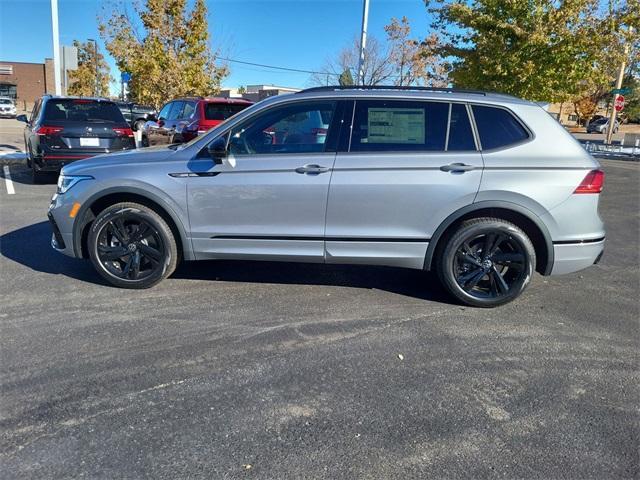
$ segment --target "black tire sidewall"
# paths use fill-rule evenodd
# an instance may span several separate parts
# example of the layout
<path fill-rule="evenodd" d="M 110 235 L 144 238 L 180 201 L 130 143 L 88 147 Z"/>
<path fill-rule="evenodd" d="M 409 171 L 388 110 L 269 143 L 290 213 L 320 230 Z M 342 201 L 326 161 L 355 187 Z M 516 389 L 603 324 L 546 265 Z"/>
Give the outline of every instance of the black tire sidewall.
<path fill-rule="evenodd" d="M 496 220 L 480 222 L 471 222 L 463 226 L 452 235 L 443 251 L 438 272 L 443 285 L 459 300 L 467 305 L 490 308 L 508 303 L 515 299 L 526 289 L 532 278 L 535 266 L 535 251 L 531 242 L 524 232 L 513 224 Z M 497 298 L 480 298 L 469 294 L 457 284 L 453 269 L 456 252 L 463 242 L 471 237 L 492 232 L 498 232 L 507 233 L 512 239 L 518 243 L 525 255 L 525 267 L 526 273 L 518 283 L 512 285 L 508 294 Z"/>
<path fill-rule="evenodd" d="M 177 251 L 172 232 L 161 217 L 154 211 L 143 206 L 123 205 L 114 205 L 101 212 L 90 228 L 87 245 L 90 259 L 97 272 L 106 280 L 114 286 L 133 289 L 142 289 L 154 286 L 173 272 L 177 261 Z M 165 254 L 163 261 L 163 268 L 151 275 L 139 280 L 127 280 L 119 278 L 110 273 L 102 264 L 98 257 L 97 248 L 99 235 L 109 221 L 124 213 L 137 216 L 150 224 L 158 233 L 163 243 Z"/>

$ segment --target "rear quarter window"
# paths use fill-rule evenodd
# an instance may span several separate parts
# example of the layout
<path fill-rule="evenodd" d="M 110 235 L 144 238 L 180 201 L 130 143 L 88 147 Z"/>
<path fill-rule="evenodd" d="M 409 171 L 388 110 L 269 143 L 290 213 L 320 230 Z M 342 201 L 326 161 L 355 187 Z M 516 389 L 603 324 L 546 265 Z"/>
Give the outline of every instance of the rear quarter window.
<path fill-rule="evenodd" d="M 480 139 L 482 150 L 487 150 L 505 147 L 519 143 L 528 139 L 530 135 L 520 122 L 516 119 L 514 115 L 507 110 L 502 108 L 476 105 L 472 106 L 474 118 Z"/>

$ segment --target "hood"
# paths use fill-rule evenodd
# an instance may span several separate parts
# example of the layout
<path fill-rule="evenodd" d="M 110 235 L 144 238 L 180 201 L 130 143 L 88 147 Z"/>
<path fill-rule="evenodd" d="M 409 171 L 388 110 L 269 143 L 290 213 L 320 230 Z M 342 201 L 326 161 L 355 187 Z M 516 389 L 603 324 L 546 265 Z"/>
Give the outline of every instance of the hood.
<path fill-rule="evenodd" d="M 150 163 L 164 160 L 176 152 L 176 150 L 163 146 L 156 146 L 119 152 L 104 154 L 77 161 L 63 167 L 61 174 L 66 175 L 82 174 L 88 170 L 97 167 L 103 167 L 107 166 L 112 167 L 134 163 Z"/>

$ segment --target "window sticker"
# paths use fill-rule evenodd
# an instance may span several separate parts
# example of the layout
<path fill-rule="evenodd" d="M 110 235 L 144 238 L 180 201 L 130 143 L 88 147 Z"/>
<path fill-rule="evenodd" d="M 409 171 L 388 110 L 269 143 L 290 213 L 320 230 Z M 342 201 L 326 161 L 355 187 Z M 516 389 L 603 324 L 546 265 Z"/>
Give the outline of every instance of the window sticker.
<path fill-rule="evenodd" d="M 361 143 L 386 143 L 409 144 L 425 144 L 425 114 L 424 109 L 418 108 L 386 108 L 374 107 L 368 109 L 368 138 L 363 138 Z"/>

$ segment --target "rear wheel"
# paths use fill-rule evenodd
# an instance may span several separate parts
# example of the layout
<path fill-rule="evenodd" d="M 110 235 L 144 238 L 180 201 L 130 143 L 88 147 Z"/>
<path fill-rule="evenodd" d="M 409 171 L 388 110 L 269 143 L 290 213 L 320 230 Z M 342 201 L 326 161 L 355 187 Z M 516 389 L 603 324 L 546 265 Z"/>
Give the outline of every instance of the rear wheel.
<path fill-rule="evenodd" d="M 175 239 L 170 228 L 161 216 L 148 207 L 133 203 L 120 203 L 108 207 L 100 213 L 90 229 L 88 240 L 89 256 L 98 273 L 110 283 L 119 287 L 137 289 L 149 288 L 170 275 L 176 269 L 178 254 Z"/>
<path fill-rule="evenodd" d="M 43 172 L 39 170 L 35 162 L 32 159 L 31 164 L 31 175 L 33 184 L 42 184 L 46 182 L 49 178 L 48 172 Z"/>
<path fill-rule="evenodd" d="M 459 227 L 449 238 L 438 259 L 437 269 L 440 280 L 450 293 L 463 303 L 473 306 L 484 307 L 494 307 L 510 302 L 519 296 L 526 288 L 531 280 L 536 262 L 534 247 L 525 233 L 515 225 L 502 219 L 490 218 L 478 218 L 465 221 Z"/>
<path fill-rule="evenodd" d="M 143 127 L 144 127 L 145 121 L 143 120 L 139 120 L 134 123 L 134 130 L 137 131 L 142 131 Z"/>

